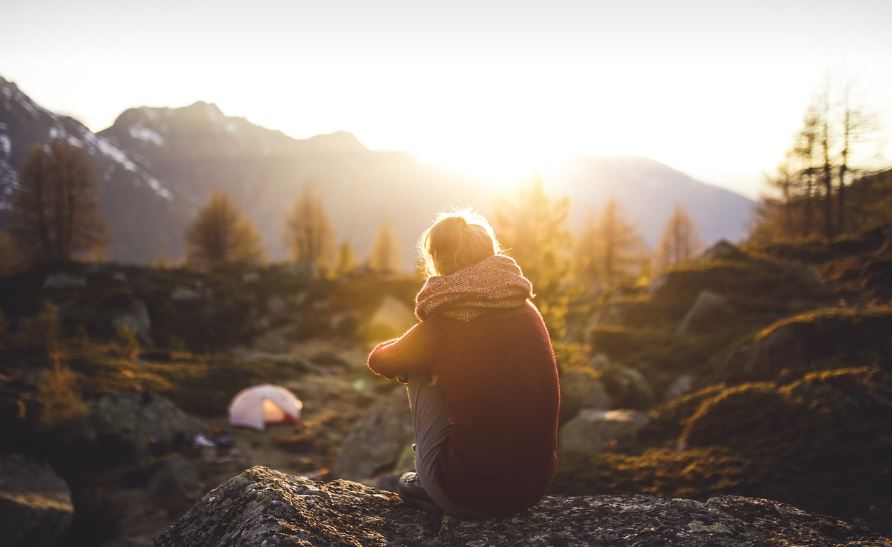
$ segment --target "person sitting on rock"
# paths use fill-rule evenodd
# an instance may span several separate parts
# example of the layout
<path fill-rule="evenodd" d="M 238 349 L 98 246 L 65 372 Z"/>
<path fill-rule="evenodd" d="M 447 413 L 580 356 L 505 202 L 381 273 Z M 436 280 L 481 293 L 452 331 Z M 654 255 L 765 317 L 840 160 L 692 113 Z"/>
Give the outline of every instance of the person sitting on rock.
<path fill-rule="evenodd" d="M 532 302 L 533 286 L 513 259 L 503 254 L 491 227 L 481 215 L 466 211 L 441 215 L 418 241 L 427 279 L 415 300 L 418 322 L 399 338 L 376 345 L 368 357 L 368 367 L 377 374 L 407 383 L 415 430 L 415 472 L 402 475 L 398 489 L 403 499 L 430 511 L 442 511 L 462 519 L 510 515 L 531 507 L 542 497 L 556 469 L 556 437 L 559 407 L 559 387 L 554 352 L 542 317 Z"/>

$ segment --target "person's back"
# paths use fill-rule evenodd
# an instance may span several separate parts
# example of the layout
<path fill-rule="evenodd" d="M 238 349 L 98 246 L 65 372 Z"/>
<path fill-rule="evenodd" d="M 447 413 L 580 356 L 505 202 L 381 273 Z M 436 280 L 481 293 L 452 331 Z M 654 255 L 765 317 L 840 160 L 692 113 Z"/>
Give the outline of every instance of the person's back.
<path fill-rule="evenodd" d="M 432 319 L 436 329 L 433 369 L 452 412 L 453 427 L 435 467 L 443 489 L 450 499 L 470 509 L 490 514 L 512 513 L 530 506 L 542 496 L 553 474 L 556 462 L 555 449 L 558 414 L 558 380 L 549 338 L 541 317 L 531 303 L 519 308 L 485 316 L 466 322 L 445 318 Z"/>
<path fill-rule="evenodd" d="M 511 514 L 533 505 L 543 495 L 556 467 L 555 445 L 559 407 L 558 377 L 550 339 L 541 316 L 531 302 L 532 286 L 512 259 L 500 254 L 492 230 L 481 217 L 474 217 L 472 224 L 465 215 L 449 215 L 441 218 L 423 236 L 422 254 L 430 277 L 416 297 L 416 314 L 420 321 L 400 338 L 380 344 L 370 353 L 368 367 L 378 374 L 407 380 L 416 436 L 416 472 L 402 476 L 399 489 L 404 498 L 427 508 L 439 508 L 457 516 L 468 517 Z"/>

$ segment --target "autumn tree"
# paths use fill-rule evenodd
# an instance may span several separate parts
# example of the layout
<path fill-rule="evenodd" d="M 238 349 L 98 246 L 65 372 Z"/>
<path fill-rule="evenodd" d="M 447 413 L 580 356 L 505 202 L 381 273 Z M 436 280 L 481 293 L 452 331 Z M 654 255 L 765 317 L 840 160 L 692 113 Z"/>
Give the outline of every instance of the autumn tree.
<path fill-rule="evenodd" d="M 295 203 L 286 221 L 285 242 L 294 262 L 305 267 L 314 272 L 331 268 L 334 257 L 334 245 L 335 237 L 323 202 L 312 185 L 306 185 Z"/>
<path fill-rule="evenodd" d="M 210 268 L 229 263 L 256 263 L 265 260 L 265 254 L 258 234 L 250 220 L 242 214 L 223 191 L 214 194 L 187 231 L 187 263 L 196 267 Z"/>
<path fill-rule="evenodd" d="M 4 277 L 13 274 L 22 268 L 25 262 L 24 257 L 11 237 L 5 232 L 0 232 L 0 277 Z"/>
<path fill-rule="evenodd" d="M 568 227 L 569 201 L 566 197 L 553 197 L 545 191 L 542 179 L 536 176 L 513 193 L 500 199 L 496 204 L 492 221 L 496 234 L 505 253 L 517 260 L 527 277 L 532 281 L 537 298 L 537 303 L 554 338 L 561 338 L 564 332 L 568 302 L 572 296 L 564 285 L 568 278 L 570 262 L 569 254 L 572 249 L 572 236 Z"/>
<path fill-rule="evenodd" d="M 769 192 L 762 196 L 751 236 L 753 240 L 765 241 L 809 237 L 819 235 L 829 238 L 857 227 L 859 216 L 848 212 L 852 207 L 847 201 L 847 189 L 853 176 L 865 172 L 852 165 L 855 146 L 862 141 L 875 129 L 872 116 L 852 98 L 852 83 L 847 80 L 837 98 L 828 80 L 807 108 L 802 125 L 774 175 L 766 176 Z"/>
<path fill-rule="evenodd" d="M 619 202 L 612 197 L 602 208 L 597 215 L 590 209 L 578 240 L 576 257 L 579 262 L 580 273 L 587 284 L 598 282 L 606 286 L 610 286 L 633 274 L 641 265 L 644 248 L 644 244 L 636 225 L 628 220 Z"/>
<path fill-rule="evenodd" d="M 697 229 L 687 212 L 681 205 L 677 205 L 664 228 L 657 251 L 656 260 L 657 266 L 660 271 L 665 271 L 675 266 L 691 260 L 700 251 L 701 243 Z"/>
<path fill-rule="evenodd" d="M 352 272 L 356 267 L 356 259 L 354 250 L 348 241 L 343 241 L 338 248 L 338 256 L 335 270 L 338 275 L 342 275 Z"/>
<path fill-rule="evenodd" d="M 89 155 L 81 148 L 59 139 L 35 144 L 29 152 L 22 171 L 21 182 L 14 194 L 10 216 L 10 231 L 18 246 L 33 262 L 67 261 L 73 258 L 100 254 L 107 246 L 107 230 L 99 210 L 98 187 L 91 167 Z"/>
<path fill-rule="evenodd" d="M 398 272 L 401 268 L 401 262 L 402 258 L 397 239 L 395 235 L 390 221 L 385 221 L 380 227 L 376 238 L 371 249 L 368 260 L 368 265 L 370 269 L 381 272 L 389 273 Z"/>

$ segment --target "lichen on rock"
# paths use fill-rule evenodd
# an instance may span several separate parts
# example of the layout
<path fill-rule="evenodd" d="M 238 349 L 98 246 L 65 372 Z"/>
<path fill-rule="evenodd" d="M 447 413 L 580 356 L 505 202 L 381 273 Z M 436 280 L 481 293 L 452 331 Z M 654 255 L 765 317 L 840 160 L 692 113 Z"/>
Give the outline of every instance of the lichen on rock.
<path fill-rule="evenodd" d="M 342 480 L 324 483 L 285 474 L 259 466 L 247 470 L 210 492 L 153 543 L 158 547 L 189 545 L 195 547 L 225 545 L 493 545 L 691 545 L 887 544 L 892 541 L 869 530 L 828 517 L 811 514 L 780 502 L 736 496 L 717 496 L 705 502 L 638 495 L 612 496 L 546 497 L 530 510 L 508 518 L 468 520 L 426 513 L 402 502 L 398 495 Z"/>

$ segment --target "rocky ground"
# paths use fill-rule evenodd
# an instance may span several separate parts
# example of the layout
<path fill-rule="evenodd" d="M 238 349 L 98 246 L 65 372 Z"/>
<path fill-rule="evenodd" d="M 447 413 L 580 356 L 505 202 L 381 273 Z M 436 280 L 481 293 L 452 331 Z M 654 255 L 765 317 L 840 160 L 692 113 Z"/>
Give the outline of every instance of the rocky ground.
<path fill-rule="evenodd" d="M 547 497 L 527 512 L 509 518 L 472 521 L 425 513 L 400 501 L 399 495 L 343 480 L 324 483 L 290 476 L 264 467 L 252 467 L 209 493 L 154 542 L 156 546 L 283 545 L 658 545 L 707 546 L 750 545 L 892 545 L 892 540 L 869 530 L 827 517 L 811 514 L 784 503 L 734 496 L 721 496 L 702 501 L 636 496 Z"/>
<path fill-rule="evenodd" d="M 823 245 L 811 244 L 754 249 L 719 244 L 694 263 L 663 275 L 645 287 L 623 287 L 590 299 L 577 299 L 568 311 L 568 339 L 555 341 L 562 391 L 559 469 L 551 488 L 552 496 L 531 513 L 505 522 L 465 523 L 426 516 L 398 504 L 391 491 L 400 472 L 412 468 L 412 433 L 404 390 L 367 373 L 364 357 L 372 343 L 400 333 L 412 320 L 409 306 L 419 281 L 359 275 L 345 280 L 314 280 L 282 266 L 203 273 L 98 265 L 47 266 L 0 282 L 0 452 L 13 463 L 0 465 L 0 499 L 21 513 L 0 543 L 38 545 L 140 545 L 149 542 L 219 483 L 237 503 L 220 514 L 232 516 L 232 527 L 208 514 L 225 498 L 205 497 L 160 543 L 183 539 L 214 542 L 234 533 L 268 534 L 268 539 L 316 539 L 357 544 L 429 542 L 514 544 L 523 543 L 731 544 L 750 537 L 750 544 L 884 542 L 861 526 L 892 533 L 892 313 L 892 233 L 877 231 Z M 229 427 L 226 406 L 239 389 L 262 383 L 280 383 L 304 401 L 302 421 L 261 431 Z M 53 491 L 53 503 L 45 502 L 47 490 L 25 488 L 4 478 L 20 467 L 32 470 Z M 276 508 L 269 520 L 252 517 L 251 484 L 260 501 Z M 313 494 L 295 498 L 282 489 L 289 484 Z M 241 473 L 256 464 L 291 474 L 290 479 L 258 468 Z M 196 445 L 197 434 L 213 442 L 211 447 Z"/>

